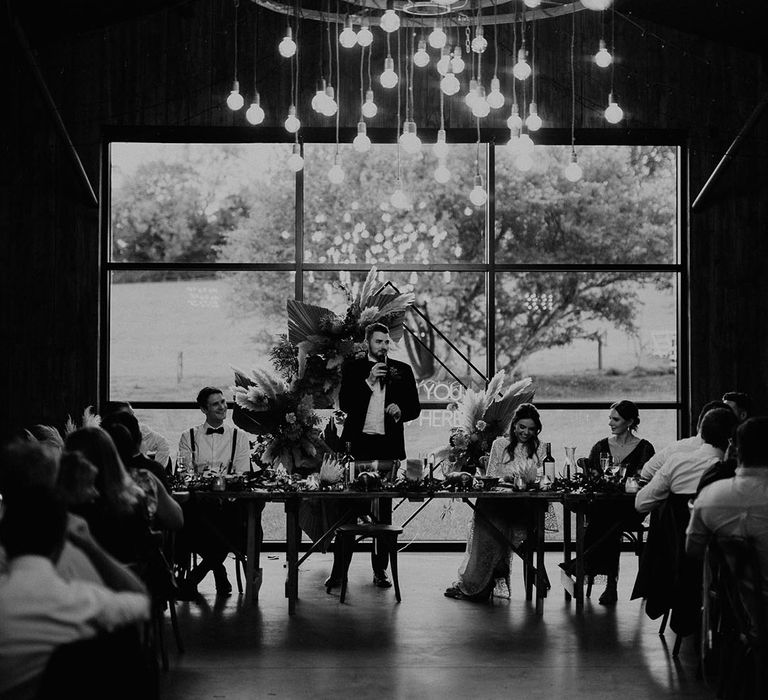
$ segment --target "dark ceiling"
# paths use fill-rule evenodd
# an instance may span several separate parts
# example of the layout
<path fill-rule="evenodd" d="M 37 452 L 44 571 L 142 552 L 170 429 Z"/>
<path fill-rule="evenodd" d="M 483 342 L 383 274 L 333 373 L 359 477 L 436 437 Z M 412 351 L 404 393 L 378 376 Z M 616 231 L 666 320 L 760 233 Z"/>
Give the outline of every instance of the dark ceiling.
<path fill-rule="evenodd" d="M 615 10 L 639 22 L 648 21 L 694 35 L 732 45 L 757 53 L 765 53 L 765 33 L 768 0 L 615 0 Z M 69 35 L 85 32 L 151 14 L 165 8 L 174 8 L 182 14 L 199 0 L 74 0 L 46 4 L 44 11 L 35 3 L 28 0 L 9 0 L 11 15 L 17 15 L 33 44 Z M 299 0 L 304 6 L 327 6 L 320 0 Z M 543 0 L 543 5 L 567 4 L 568 0 Z M 499 0 L 499 7 L 505 4 L 511 7 L 511 0 L 506 3 Z M 241 0 L 245 4 L 253 0 Z M 342 8 L 347 7 L 347 3 L 342 3 Z"/>

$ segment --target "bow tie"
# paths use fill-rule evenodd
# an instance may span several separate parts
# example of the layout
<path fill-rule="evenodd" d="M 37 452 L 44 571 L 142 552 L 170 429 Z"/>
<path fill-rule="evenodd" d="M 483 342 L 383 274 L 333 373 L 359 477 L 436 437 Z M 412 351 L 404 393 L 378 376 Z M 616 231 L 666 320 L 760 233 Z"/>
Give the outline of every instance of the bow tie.
<path fill-rule="evenodd" d="M 223 435 L 224 431 L 223 425 L 222 427 L 216 428 L 211 428 L 209 427 L 206 431 L 206 435 L 214 434 L 218 434 Z"/>

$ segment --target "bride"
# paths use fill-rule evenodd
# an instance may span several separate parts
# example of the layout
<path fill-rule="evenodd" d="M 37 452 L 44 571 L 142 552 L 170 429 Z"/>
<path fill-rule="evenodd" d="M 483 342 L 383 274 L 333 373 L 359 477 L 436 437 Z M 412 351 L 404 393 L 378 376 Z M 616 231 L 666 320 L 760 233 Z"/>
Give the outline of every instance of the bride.
<path fill-rule="evenodd" d="M 487 522 L 488 520 L 518 547 L 525 539 L 530 512 L 523 504 L 511 506 L 509 501 L 477 498 L 476 509 L 483 515 L 474 514 L 470 526 L 465 555 L 459 570 L 459 579 L 446 589 L 444 595 L 451 598 L 478 601 L 488 600 L 493 589 L 496 578 L 508 579 L 512 549 Z M 532 404 L 524 403 L 517 408 L 511 421 L 509 437 L 499 437 L 492 443 L 486 471 L 487 476 L 499 477 L 502 482 L 514 483 L 519 476 L 527 483 L 533 482 L 541 465 L 543 451 L 538 436 L 542 428 L 539 412 Z"/>

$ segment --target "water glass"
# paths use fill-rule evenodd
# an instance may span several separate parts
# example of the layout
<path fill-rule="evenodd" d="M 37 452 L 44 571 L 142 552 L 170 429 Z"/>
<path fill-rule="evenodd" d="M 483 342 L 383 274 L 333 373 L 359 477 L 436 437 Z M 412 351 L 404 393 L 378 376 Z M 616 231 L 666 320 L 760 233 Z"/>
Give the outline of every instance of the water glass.
<path fill-rule="evenodd" d="M 611 457 L 610 453 L 606 452 L 600 452 L 600 467 L 604 475 L 607 471 L 611 463 Z"/>

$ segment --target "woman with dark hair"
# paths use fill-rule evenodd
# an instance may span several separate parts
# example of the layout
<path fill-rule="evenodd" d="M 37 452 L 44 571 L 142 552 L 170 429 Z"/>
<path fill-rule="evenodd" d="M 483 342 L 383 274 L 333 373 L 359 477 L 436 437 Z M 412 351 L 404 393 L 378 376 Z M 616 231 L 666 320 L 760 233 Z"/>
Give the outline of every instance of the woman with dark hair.
<path fill-rule="evenodd" d="M 599 604 L 608 605 L 617 602 L 617 586 L 622 530 L 637 528 L 641 521 L 632 504 L 599 504 L 591 506 L 587 512 L 587 525 L 585 533 L 585 550 L 584 567 L 585 573 L 592 581 L 596 575 L 605 575 L 607 579 L 605 590 L 599 599 Z M 611 405 L 609 419 L 610 436 L 600 440 L 592 447 L 588 460 L 588 469 L 593 473 L 602 471 L 601 455 L 606 456 L 612 465 L 619 464 L 627 477 L 639 474 L 643 466 L 656 452 L 651 442 L 634 435 L 640 422 L 639 411 L 635 403 L 623 399 Z"/>
<path fill-rule="evenodd" d="M 478 498 L 476 508 L 482 512 L 482 518 L 475 513 L 471 522 L 465 555 L 459 570 L 459 579 L 443 593 L 448 597 L 477 601 L 488 600 L 497 578 L 509 579 L 511 548 L 506 542 L 502 543 L 488 520 L 517 546 L 525 540 L 530 512 L 524 508 L 510 508 L 509 504 L 502 501 Z M 501 481 L 513 484 L 520 477 L 527 483 L 535 481 L 544 454 L 538 436 L 542 428 L 538 410 L 531 404 L 521 404 L 516 410 L 511 421 L 509 435 L 497 438 L 492 444 L 486 470 L 486 476 L 499 477 Z"/>

